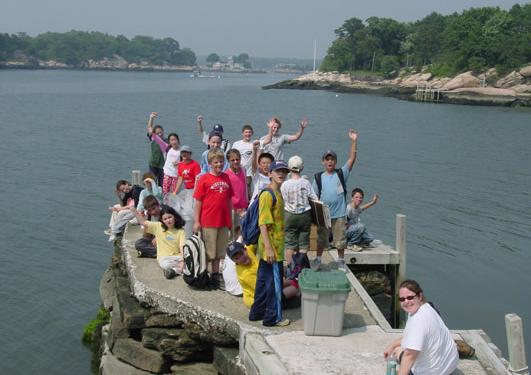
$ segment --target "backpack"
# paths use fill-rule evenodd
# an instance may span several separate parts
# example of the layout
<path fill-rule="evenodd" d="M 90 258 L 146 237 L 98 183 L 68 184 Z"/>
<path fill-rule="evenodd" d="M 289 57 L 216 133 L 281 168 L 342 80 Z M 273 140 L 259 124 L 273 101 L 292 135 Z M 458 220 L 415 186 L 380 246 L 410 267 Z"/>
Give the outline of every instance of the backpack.
<path fill-rule="evenodd" d="M 276 197 L 274 193 L 271 189 L 267 188 L 262 190 L 256 198 L 251 204 L 248 208 L 244 216 L 241 221 L 241 233 L 243 240 L 244 245 L 256 244 L 260 235 L 260 231 L 258 223 L 259 213 L 259 200 L 260 196 L 264 191 L 268 191 L 271 195 L 273 200 L 273 208 L 276 203 Z"/>
<path fill-rule="evenodd" d="M 306 253 L 298 252 L 293 253 L 291 261 L 286 269 L 285 273 L 287 278 L 291 280 L 298 280 L 299 273 L 305 268 L 310 268 L 310 263 Z"/>
<path fill-rule="evenodd" d="M 198 234 L 195 234 L 188 238 L 183 246 L 183 258 L 184 262 L 183 279 L 188 285 L 194 288 L 203 289 L 208 288 L 209 282 L 209 276 L 207 270 L 207 263 L 205 247 L 204 243 Z"/>
<path fill-rule="evenodd" d="M 335 169 L 334 171 L 337 173 L 338 177 L 343 188 L 343 189 L 345 200 L 347 199 L 347 187 L 346 183 L 342 169 Z M 321 198 L 322 184 L 322 174 L 325 172 L 319 172 L 314 175 L 315 180 L 317 187 L 317 195 L 319 199 Z"/>

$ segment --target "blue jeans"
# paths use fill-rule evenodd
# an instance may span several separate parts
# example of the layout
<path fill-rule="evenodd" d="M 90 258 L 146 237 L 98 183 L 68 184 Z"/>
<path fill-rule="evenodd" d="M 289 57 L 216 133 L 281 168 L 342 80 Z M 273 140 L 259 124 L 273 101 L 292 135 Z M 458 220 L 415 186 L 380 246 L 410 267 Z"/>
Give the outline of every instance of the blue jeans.
<path fill-rule="evenodd" d="M 347 227 L 346 234 L 347 245 L 355 245 L 368 244 L 374 240 L 374 236 L 366 230 L 365 224 L 361 223 L 355 223 L 357 224 L 352 224 Z"/>
<path fill-rule="evenodd" d="M 254 302 L 250 309 L 249 320 L 254 321 L 262 320 L 264 326 L 272 326 L 282 320 L 281 309 L 282 283 L 281 277 L 283 268 L 282 262 L 276 262 L 270 264 L 260 258 L 257 274 L 257 279 L 255 289 Z M 276 267 L 278 272 L 275 272 L 274 267 Z"/>

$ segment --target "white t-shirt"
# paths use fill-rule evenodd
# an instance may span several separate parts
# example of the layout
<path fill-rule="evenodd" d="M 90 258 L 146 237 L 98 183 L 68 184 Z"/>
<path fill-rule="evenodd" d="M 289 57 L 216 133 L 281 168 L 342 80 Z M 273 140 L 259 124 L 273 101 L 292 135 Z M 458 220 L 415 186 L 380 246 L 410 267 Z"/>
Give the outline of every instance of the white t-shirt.
<path fill-rule="evenodd" d="M 284 156 L 283 149 L 284 144 L 289 143 L 289 136 L 284 134 L 280 135 L 273 136 L 271 142 L 263 147 L 263 152 L 267 152 L 272 154 L 275 160 L 284 160 Z M 265 136 L 261 138 L 262 142 L 266 136 Z"/>
<path fill-rule="evenodd" d="M 457 367 L 459 357 L 456 345 L 448 329 L 438 314 L 428 303 L 424 303 L 415 314 L 409 316 L 404 330 L 404 334 L 401 345 L 404 348 L 416 350 L 420 352 L 412 368 L 413 373 L 421 375 L 450 375 Z"/>
<path fill-rule="evenodd" d="M 285 205 L 284 207 L 285 211 L 295 214 L 300 214 L 310 210 L 309 198 L 316 200 L 318 199 L 309 181 L 303 177 L 299 179 L 290 179 L 284 182 L 281 186 L 281 191 Z"/>
<path fill-rule="evenodd" d="M 264 175 L 257 171 L 253 176 L 252 181 L 253 193 L 250 201 L 249 204 L 251 204 L 257 196 L 259 192 L 268 186 L 270 182 L 270 178 L 269 177 Z"/>
<path fill-rule="evenodd" d="M 226 255 L 224 259 L 223 277 L 225 284 L 225 290 L 230 294 L 235 296 L 239 296 L 243 295 L 243 290 L 238 280 L 236 269 L 236 264 Z"/>
<path fill-rule="evenodd" d="M 252 141 L 246 142 L 242 140 L 234 142 L 233 147 L 239 151 L 241 155 L 241 164 L 243 168 L 244 168 L 246 172 L 246 176 L 252 176 L 252 157 L 253 145 Z"/>
<path fill-rule="evenodd" d="M 171 148 L 167 151 L 165 163 L 163 168 L 164 174 L 173 177 L 177 177 L 177 167 L 172 163 L 176 162 L 180 162 L 180 150 L 175 150 Z"/>

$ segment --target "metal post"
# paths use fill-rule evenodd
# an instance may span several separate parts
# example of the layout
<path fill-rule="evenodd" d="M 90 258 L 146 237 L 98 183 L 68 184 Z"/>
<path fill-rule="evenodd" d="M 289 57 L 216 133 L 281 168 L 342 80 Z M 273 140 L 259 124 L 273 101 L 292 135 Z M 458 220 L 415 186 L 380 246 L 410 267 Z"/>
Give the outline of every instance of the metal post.
<path fill-rule="evenodd" d="M 401 323 L 400 318 L 400 305 L 398 299 L 398 288 L 401 282 L 405 280 L 406 268 L 406 215 L 400 214 L 396 214 L 396 241 L 395 248 L 399 253 L 399 257 L 398 272 L 395 273 L 395 277 L 394 284 L 395 285 L 393 298 L 394 302 L 393 304 L 395 309 L 394 313 L 395 315 L 396 328 L 400 328 Z"/>
<path fill-rule="evenodd" d="M 524 344 L 522 319 L 516 314 L 512 313 L 505 315 L 506 332 L 507 338 L 508 350 L 510 366 L 511 371 L 518 374 L 529 374 L 528 367 L 526 361 L 525 346 Z"/>
<path fill-rule="evenodd" d="M 141 171 L 139 170 L 133 170 L 132 173 L 132 185 L 140 185 L 141 181 Z"/>

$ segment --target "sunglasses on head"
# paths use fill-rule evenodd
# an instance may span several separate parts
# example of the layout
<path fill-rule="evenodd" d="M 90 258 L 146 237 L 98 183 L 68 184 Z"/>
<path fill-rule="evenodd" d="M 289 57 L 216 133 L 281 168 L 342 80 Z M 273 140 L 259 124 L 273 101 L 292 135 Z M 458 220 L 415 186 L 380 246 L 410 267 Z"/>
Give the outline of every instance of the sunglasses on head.
<path fill-rule="evenodd" d="M 400 302 L 404 302 L 406 300 L 410 301 L 414 299 L 417 295 L 415 294 L 416 295 L 412 295 L 405 297 L 400 297 L 399 300 Z"/>

